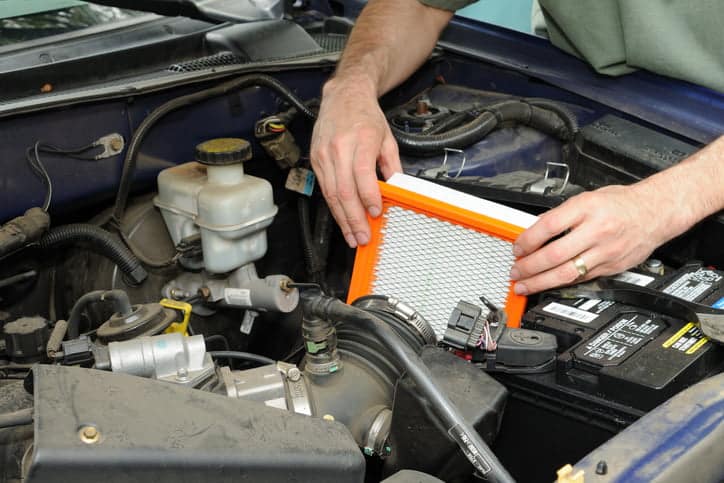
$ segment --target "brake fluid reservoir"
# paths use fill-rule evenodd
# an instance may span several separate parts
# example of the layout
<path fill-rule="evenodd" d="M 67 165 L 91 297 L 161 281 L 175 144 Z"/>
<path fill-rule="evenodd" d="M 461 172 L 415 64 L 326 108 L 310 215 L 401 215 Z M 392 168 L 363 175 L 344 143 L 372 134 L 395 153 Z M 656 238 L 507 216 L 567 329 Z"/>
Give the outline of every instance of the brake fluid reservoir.
<path fill-rule="evenodd" d="M 266 254 L 267 244 L 265 228 L 270 225 L 277 211 L 274 204 L 271 184 L 263 179 L 245 174 L 243 168 L 243 162 L 251 158 L 251 146 L 245 139 L 221 138 L 201 143 L 196 148 L 196 161 L 163 170 L 158 177 L 158 195 L 153 202 L 161 211 L 172 239 L 176 245 L 182 239 L 200 232 L 204 262 L 207 271 L 218 273 L 228 272 L 259 259 Z"/>

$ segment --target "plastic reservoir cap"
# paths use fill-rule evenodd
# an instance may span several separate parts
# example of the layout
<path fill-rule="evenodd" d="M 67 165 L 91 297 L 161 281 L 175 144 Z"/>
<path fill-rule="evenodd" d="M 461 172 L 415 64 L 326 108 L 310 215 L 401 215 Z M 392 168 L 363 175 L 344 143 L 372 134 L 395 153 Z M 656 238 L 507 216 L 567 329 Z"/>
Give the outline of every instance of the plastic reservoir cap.
<path fill-rule="evenodd" d="M 240 163 L 251 159 L 252 155 L 252 149 L 250 143 L 244 139 L 236 138 L 217 138 L 202 143 L 196 146 L 195 156 L 197 161 L 205 165 L 218 166 L 230 165 Z"/>

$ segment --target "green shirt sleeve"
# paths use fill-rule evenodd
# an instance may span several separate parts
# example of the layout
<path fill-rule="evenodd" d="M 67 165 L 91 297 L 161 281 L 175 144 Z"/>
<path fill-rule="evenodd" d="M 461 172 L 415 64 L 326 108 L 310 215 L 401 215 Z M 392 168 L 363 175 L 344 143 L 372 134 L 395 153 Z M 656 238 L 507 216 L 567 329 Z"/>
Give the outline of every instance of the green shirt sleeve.
<path fill-rule="evenodd" d="M 587 61 L 601 74 L 612 75 L 622 75 L 637 69 L 644 69 L 667 76 L 692 82 L 724 93 L 724 36 L 721 29 L 724 24 L 724 10 L 722 0 L 593 0 L 540 0 L 540 5 L 545 17 L 549 38 L 554 45 Z"/>
<path fill-rule="evenodd" d="M 478 0 L 418 0 L 423 4 L 432 7 L 453 12 L 463 8 L 471 4 L 476 2 Z"/>

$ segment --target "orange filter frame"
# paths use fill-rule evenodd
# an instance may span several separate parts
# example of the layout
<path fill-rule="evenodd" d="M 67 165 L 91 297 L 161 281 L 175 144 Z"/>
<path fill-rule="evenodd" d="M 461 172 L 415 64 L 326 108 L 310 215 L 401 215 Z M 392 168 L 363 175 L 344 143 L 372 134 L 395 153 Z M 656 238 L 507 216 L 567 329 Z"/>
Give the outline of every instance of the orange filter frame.
<path fill-rule="evenodd" d="M 383 241 L 387 212 L 392 207 L 397 207 L 485 234 L 512 243 L 525 230 L 521 227 L 465 209 L 383 182 L 378 182 L 382 196 L 382 214 L 376 218 L 368 217 L 371 231 L 370 243 L 357 248 L 352 277 L 347 301 L 351 303 L 358 298 L 371 293 L 375 280 L 375 271 Z M 505 310 L 509 327 L 519 327 L 526 303 L 526 297 L 514 294 L 513 283 L 509 282 Z M 404 302 L 415 304 L 411 299 Z M 451 313 L 454 307 L 450 307 Z"/>

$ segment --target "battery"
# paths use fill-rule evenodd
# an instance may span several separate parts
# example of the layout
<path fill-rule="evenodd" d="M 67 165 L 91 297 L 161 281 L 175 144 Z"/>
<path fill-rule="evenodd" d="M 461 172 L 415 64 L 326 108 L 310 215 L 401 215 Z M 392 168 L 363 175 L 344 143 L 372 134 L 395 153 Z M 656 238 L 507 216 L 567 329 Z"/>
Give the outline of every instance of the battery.
<path fill-rule="evenodd" d="M 655 307 L 641 308 L 606 300 L 588 299 L 549 299 L 544 300 L 525 314 L 523 320 L 523 327 L 555 334 L 559 348 L 555 376 L 555 386 L 583 393 L 606 404 L 614 403 L 641 411 L 651 410 L 678 392 L 719 370 L 724 357 L 724 350 L 713 343 L 690 321 L 675 319 L 656 312 Z M 716 307 L 724 307 L 724 272 L 692 263 L 677 270 L 661 275 L 637 271 L 626 272 L 616 277 L 627 282 L 649 287 L 682 299 Z"/>

